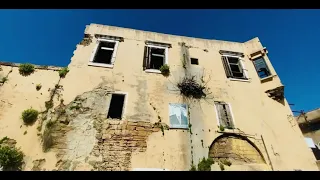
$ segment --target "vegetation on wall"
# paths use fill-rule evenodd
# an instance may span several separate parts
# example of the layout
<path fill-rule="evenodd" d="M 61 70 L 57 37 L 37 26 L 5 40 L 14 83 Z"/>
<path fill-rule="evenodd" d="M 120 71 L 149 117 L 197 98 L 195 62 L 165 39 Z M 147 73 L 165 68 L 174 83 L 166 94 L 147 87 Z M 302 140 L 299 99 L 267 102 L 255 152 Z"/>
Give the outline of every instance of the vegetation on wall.
<path fill-rule="evenodd" d="M 45 106 L 47 110 L 52 108 L 54 106 L 53 101 L 54 100 L 50 100 L 45 102 Z"/>
<path fill-rule="evenodd" d="M 34 123 L 37 119 L 39 112 L 37 110 L 30 108 L 31 109 L 24 110 L 22 113 L 22 118 L 25 124 L 29 125 L 30 124 Z"/>
<path fill-rule="evenodd" d="M 206 95 L 204 91 L 205 90 L 205 86 L 202 85 L 196 82 L 198 81 L 195 80 L 195 76 L 190 76 L 192 77 L 184 77 L 181 82 L 180 81 L 177 85 L 180 90 L 180 93 L 186 97 L 188 98 L 192 98 L 199 99 L 203 97 L 206 97 Z"/>
<path fill-rule="evenodd" d="M 62 78 L 64 78 L 69 71 L 68 67 L 65 67 L 60 70 L 59 71 L 59 76 Z"/>
<path fill-rule="evenodd" d="M 85 34 L 84 37 L 80 43 L 80 45 L 87 46 L 92 42 L 92 40 L 93 36 L 89 34 Z"/>
<path fill-rule="evenodd" d="M 8 77 L 11 72 L 12 72 L 12 67 L 11 69 L 7 74 L 7 75 L 1 78 L 0 81 L 0 86 L 4 84 L 4 83 L 8 81 Z"/>
<path fill-rule="evenodd" d="M 9 80 L 8 79 L 7 77 L 3 77 L 0 79 L 0 83 L 4 83 Z"/>
<path fill-rule="evenodd" d="M 224 126 L 220 125 L 219 127 L 218 125 L 219 130 L 223 132 L 225 130 Z"/>
<path fill-rule="evenodd" d="M 21 170 L 22 168 L 24 154 L 18 149 L 14 147 L 4 146 L 0 146 L 0 165 L 3 169 L 3 170 L 7 171 L 7 170 L 12 171 Z"/>
<path fill-rule="evenodd" d="M 36 86 L 36 90 L 39 91 L 42 87 L 42 85 L 41 84 L 37 84 Z"/>
<path fill-rule="evenodd" d="M 15 140 L 11 139 L 7 138 L 9 137 L 5 137 L 0 140 L 0 169 L 6 171 L 14 171 L 21 170 L 22 168 L 24 155 L 22 151 L 19 149 L 15 147 Z"/>
<path fill-rule="evenodd" d="M 24 63 L 26 64 L 20 64 L 19 67 L 19 73 L 23 76 L 27 76 L 31 74 L 35 71 L 35 69 L 34 65 L 33 65 L 29 63 Z"/>
<path fill-rule="evenodd" d="M 214 162 L 212 158 L 207 158 L 207 159 L 203 157 L 203 158 L 198 164 L 196 169 L 196 166 L 192 164 L 191 167 L 190 171 L 211 171 L 211 165 L 215 163 Z"/>
<path fill-rule="evenodd" d="M 170 69 L 169 65 L 165 64 L 161 66 L 160 69 L 162 75 L 167 77 L 168 76 L 170 75 Z"/>

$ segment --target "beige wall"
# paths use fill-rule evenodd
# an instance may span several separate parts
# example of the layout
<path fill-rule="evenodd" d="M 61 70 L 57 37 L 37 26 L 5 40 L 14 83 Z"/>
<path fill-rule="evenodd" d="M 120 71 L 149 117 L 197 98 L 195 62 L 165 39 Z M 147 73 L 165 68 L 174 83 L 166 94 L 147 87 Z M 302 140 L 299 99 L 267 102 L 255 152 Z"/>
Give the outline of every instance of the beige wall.
<path fill-rule="evenodd" d="M 199 66 L 191 66 L 191 71 L 204 76 L 205 81 L 210 79 L 207 85 L 212 93 L 212 98 L 198 102 L 190 103 L 190 121 L 192 125 L 192 135 L 187 130 L 177 129 L 166 130 L 163 137 L 161 132 L 154 132 L 147 138 L 147 148 L 145 152 L 132 152 L 130 168 L 163 168 L 171 170 L 190 170 L 192 157 L 195 165 L 203 157 L 208 157 L 209 148 L 215 138 L 221 135 L 218 131 L 218 121 L 213 101 L 224 101 L 230 103 L 236 127 L 250 136 L 262 153 L 267 163 L 262 169 L 270 170 L 272 165 L 274 170 L 318 170 L 312 153 L 306 145 L 301 132 L 298 126 L 292 126 L 289 121 L 292 114 L 287 102 L 280 103 L 269 98 L 265 91 L 282 85 L 280 80 L 266 55 L 265 58 L 273 76 L 272 81 L 261 82 L 252 63 L 246 56 L 264 48 L 257 37 L 244 43 L 199 39 L 148 32 L 116 27 L 91 24 L 85 30 L 86 34 L 101 34 L 124 37 L 124 41 L 119 43 L 115 64 L 113 68 L 108 68 L 88 66 L 88 62 L 96 45 L 95 37 L 88 46 L 77 45 L 76 49 L 69 65 L 70 72 L 60 83 L 63 87 L 62 97 L 66 105 L 74 100 L 76 96 L 92 90 L 102 84 L 112 91 L 119 91 L 128 93 L 123 119 L 130 121 L 144 121 L 152 123 L 157 122 L 159 115 L 163 123 L 169 124 L 169 103 L 184 103 L 183 99 L 176 90 L 175 84 L 184 76 L 181 60 L 181 47 L 178 43 L 185 42 L 189 49 L 190 56 L 199 59 Z M 40 70 L 29 77 L 22 77 L 17 72 L 17 68 L 9 75 L 9 81 L 0 87 L 0 98 L 5 99 L 15 106 L 10 106 L 0 101 L 1 108 L 0 119 L 1 136 L 11 136 L 16 139 L 18 132 L 22 133 L 19 128 L 21 121 L 19 117 L 22 110 L 31 106 L 41 109 L 48 95 L 47 88 L 53 86 L 59 79 L 57 72 Z M 167 78 L 159 74 L 143 72 L 142 63 L 145 40 L 167 43 L 172 45 L 168 52 L 168 62 L 170 67 L 171 75 Z M 219 50 L 241 52 L 245 54 L 244 62 L 249 78 L 248 82 L 228 80 L 225 74 Z M 29 137 L 37 135 L 29 133 L 24 136 L 19 136 L 18 142 L 21 146 L 26 147 L 26 154 L 30 157 L 37 151 L 27 150 L 32 146 L 23 145 Z M 43 83 L 43 96 L 39 95 L 32 83 Z M 247 167 L 235 165 L 225 170 L 251 170 Z M 6 129 L 7 121 L 13 121 L 12 127 L 20 131 L 16 132 Z M 260 139 L 262 134 L 267 151 Z M 38 144 L 34 142 L 33 148 L 37 149 Z M 4 71 L 8 71 L 9 67 L 3 66 Z M 44 158 L 50 155 L 42 154 Z M 236 129 L 234 133 L 240 133 Z M 267 153 L 269 154 L 270 162 Z"/>

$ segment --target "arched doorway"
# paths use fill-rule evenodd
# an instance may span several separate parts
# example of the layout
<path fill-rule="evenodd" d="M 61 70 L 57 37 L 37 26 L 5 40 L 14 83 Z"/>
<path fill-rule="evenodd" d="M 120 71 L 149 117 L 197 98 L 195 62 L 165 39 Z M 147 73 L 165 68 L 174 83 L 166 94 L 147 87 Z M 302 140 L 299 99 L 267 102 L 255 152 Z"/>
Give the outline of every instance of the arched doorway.
<path fill-rule="evenodd" d="M 239 135 L 229 134 L 224 134 L 215 139 L 211 145 L 209 151 L 209 157 L 213 158 L 216 162 L 222 159 L 226 159 L 231 160 L 233 164 L 266 164 L 266 162 L 262 154 L 258 148 L 247 138 Z"/>

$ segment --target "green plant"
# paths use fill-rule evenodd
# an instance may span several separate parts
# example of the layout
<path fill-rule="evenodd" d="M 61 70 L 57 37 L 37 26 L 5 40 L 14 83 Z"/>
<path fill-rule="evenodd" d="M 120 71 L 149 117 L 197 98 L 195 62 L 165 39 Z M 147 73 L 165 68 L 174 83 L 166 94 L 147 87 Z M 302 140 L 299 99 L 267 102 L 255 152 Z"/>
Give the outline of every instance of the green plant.
<path fill-rule="evenodd" d="M 214 162 L 212 158 L 207 158 L 206 160 L 203 156 L 203 159 L 199 162 L 198 167 L 198 171 L 211 171 L 211 165 L 215 163 Z"/>
<path fill-rule="evenodd" d="M 0 165 L 5 171 L 8 170 L 10 171 L 21 170 L 22 168 L 24 154 L 18 149 L 14 147 L 3 146 L 1 147 L 0 148 Z"/>
<path fill-rule="evenodd" d="M 1 78 L 0 83 L 4 83 L 9 80 L 8 79 L 7 77 L 6 77 L 2 77 L 2 80 Z"/>
<path fill-rule="evenodd" d="M 220 161 L 221 163 L 225 165 L 230 166 L 232 165 L 231 161 L 227 159 L 224 159 Z"/>
<path fill-rule="evenodd" d="M 165 76 L 169 76 L 170 74 L 170 69 L 169 65 L 165 64 L 160 67 L 161 74 Z"/>
<path fill-rule="evenodd" d="M 37 110 L 30 108 L 31 109 L 24 110 L 22 113 L 22 118 L 25 124 L 31 124 L 36 121 L 39 113 Z"/>
<path fill-rule="evenodd" d="M 33 73 L 35 68 L 33 67 L 35 66 L 29 63 L 24 63 L 26 64 L 20 64 L 19 67 L 19 73 L 24 76 L 27 76 Z"/>
<path fill-rule="evenodd" d="M 45 106 L 47 110 L 53 107 L 54 105 L 52 99 L 51 101 L 47 101 L 45 102 Z"/>
<path fill-rule="evenodd" d="M 6 135 L 5 137 L 3 137 L 0 141 L 0 145 L 5 141 L 9 139 Z"/>
<path fill-rule="evenodd" d="M 36 86 L 36 90 L 39 91 L 41 89 L 42 85 L 41 84 L 37 84 Z"/>
<path fill-rule="evenodd" d="M 64 78 L 69 71 L 68 67 L 65 67 L 59 70 L 59 76 L 62 78 Z"/>
<path fill-rule="evenodd" d="M 47 129 L 48 128 L 54 127 L 53 126 L 55 123 L 55 121 L 49 121 L 46 125 Z"/>
<path fill-rule="evenodd" d="M 223 164 L 221 163 L 220 162 L 219 166 L 222 171 L 226 170 L 225 169 Z"/>
<path fill-rule="evenodd" d="M 203 97 L 206 97 L 206 95 L 204 92 L 205 88 L 206 87 L 196 82 L 198 81 L 195 80 L 195 76 L 190 77 L 192 78 L 188 77 L 184 77 L 182 81 L 177 84 L 177 86 L 180 90 L 180 93 L 186 97 L 191 98 L 199 99 Z"/>
<path fill-rule="evenodd" d="M 192 163 L 190 170 L 188 171 L 197 171 L 196 166 L 193 164 Z"/>
<path fill-rule="evenodd" d="M 224 126 L 220 125 L 222 126 L 218 126 L 220 131 L 224 131 L 225 130 Z"/>

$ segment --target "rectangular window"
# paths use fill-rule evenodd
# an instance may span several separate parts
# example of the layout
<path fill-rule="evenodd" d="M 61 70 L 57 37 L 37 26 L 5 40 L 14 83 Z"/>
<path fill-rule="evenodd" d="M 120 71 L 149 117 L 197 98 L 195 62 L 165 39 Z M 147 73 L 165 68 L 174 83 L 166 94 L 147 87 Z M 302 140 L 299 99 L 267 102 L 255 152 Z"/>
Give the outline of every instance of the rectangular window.
<path fill-rule="evenodd" d="M 169 111 L 170 127 L 173 128 L 188 128 L 188 120 L 187 105 L 185 104 L 169 103 Z"/>
<path fill-rule="evenodd" d="M 98 66 L 104 66 L 109 67 L 113 66 L 113 65 L 115 61 L 118 44 L 118 41 L 112 40 L 98 39 L 98 43 L 94 52 L 91 58 L 89 65 Z"/>
<path fill-rule="evenodd" d="M 227 56 L 223 55 L 222 58 L 223 63 L 226 74 L 226 75 L 228 78 L 243 79 L 247 79 L 246 73 L 244 71 L 243 65 L 241 61 L 240 57 L 232 56 Z"/>
<path fill-rule="evenodd" d="M 125 94 L 112 94 L 111 101 L 109 106 L 109 110 L 108 113 L 107 118 L 117 119 L 121 119 L 122 117 L 124 106 L 125 98 Z"/>
<path fill-rule="evenodd" d="M 263 57 L 259 57 L 259 58 L 253 60 L 254 65 L 259 77 L 262 78 L 263 78 L 267 77 L 271 75 L 270 71 L 266 63 L 264 58 Z"/>
<path fill-rule="evenodd" d="M 195 65 L 199 65 L 198 59 L 196 58 L 191 58 L 191 64 Z"/>
<path fill-rule="evenodd" d="M 228 104 L 223 102 L 215 102 L 216 109 L 217 115 L 218 113 L 219 125 L 224 127 L 225 128 L 230 129 L 234 129 L 234 125 L 232 116 L 230 108 Z"/>
<path fill-rule="evenodd" d="M 143 65 L 144 70 L 157 70 L 159 71 L 161 66 L 165 64 L 167 64 L 167 54 L 168 48 L 166 47 L 158 46 L 149 45 L 145 46 L 144 58 Z"/>

